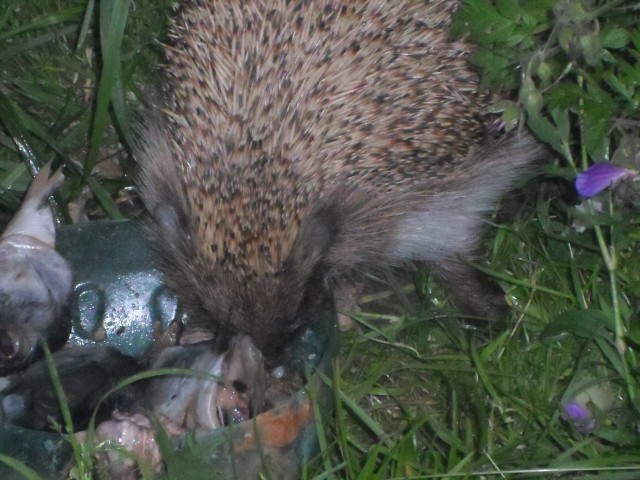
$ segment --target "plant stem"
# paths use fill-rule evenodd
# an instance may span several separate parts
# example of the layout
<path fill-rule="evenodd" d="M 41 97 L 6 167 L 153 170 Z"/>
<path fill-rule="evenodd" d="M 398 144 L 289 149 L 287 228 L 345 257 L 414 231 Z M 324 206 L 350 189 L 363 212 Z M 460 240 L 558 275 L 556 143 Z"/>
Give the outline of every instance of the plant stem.
<path fill-rule="evenodd" d="M 83 457 L 84 448 L 77 439 L 74 434 L 74 430 L 73 423 L 67 399 L 63 389 L 61 381 L 55 364 L 53 360 L 52 354 L 46 342 L 42 342 L 42 346 L 44 351 L 45 362 L 55 390 L 57 399 L 59 403 L 61 412 L 64 422 L 65 430 L 68 435 L 68 439 L 71 444 L 75 460 L 75 466 L 79 479 L 88 480 L 91 478 L 90 472 L 85 469 L 85 464 Z"/>

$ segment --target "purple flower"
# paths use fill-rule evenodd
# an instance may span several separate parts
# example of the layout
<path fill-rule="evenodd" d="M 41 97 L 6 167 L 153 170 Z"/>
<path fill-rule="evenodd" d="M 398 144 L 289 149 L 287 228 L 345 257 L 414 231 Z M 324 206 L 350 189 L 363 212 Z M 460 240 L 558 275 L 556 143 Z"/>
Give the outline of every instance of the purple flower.
<path fill-rule="evenodd" d="M 594 164 L 585 171 L 578 174 L 575 182 L 576 188 L 579 194 L 584 197 L 591 197 L 596 195 L 606 188 L 626 177 L 633 177 L 637 173 L 633 170 L 616 166 L 608 162 Z"/>
<path fill-rule="evenodd" d="M 575 421 L 582 421 L 587 420 L 591 418 L 591 413 L 587 407 L 583 405 L 576 402 L 568 402 L 564 407 L 566 413 L 569 418 Z"/>
<path fill-rule="evenodd" d="M 595 419 L 594 419 L 590 410 L 584 405 L 575 401 L 570 401 L 564 405 L 564 413 L 563 417 L 567 420 L 570 420 L 580 431 L 591 431 L 595 429 L 596 425 Z"/>

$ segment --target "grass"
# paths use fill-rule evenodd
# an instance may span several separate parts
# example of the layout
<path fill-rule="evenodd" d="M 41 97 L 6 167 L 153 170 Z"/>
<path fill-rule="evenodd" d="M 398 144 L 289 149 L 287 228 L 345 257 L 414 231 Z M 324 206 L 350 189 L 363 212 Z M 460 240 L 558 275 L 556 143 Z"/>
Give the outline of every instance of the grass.
<path fill-rule="evenodd" d="M 467 0 L 454 29 L 479 45 L 474 59 L 488 88 L 512 100 L 495 103 L 507 128 L 524 124 L 548 145 L 553 159 L 543 174 L 523 187 L 521 204 L 507 221 L 490 225 L 484 269 L 500 282 L 512 307 L 508 319 L 485 333 L 461 328 L 458 317 L 429 275 L 418 271 L 413 280 L 376 299 L 356 318 L 357 328 L 345 334 L 334 377 L 328 380 L 335 393 L 336 408 L 332 418 L 323 418 L 322 454 L 304 468 L 305 479 L 445 478 L 530 478 L 629 479 L 640 478 L 640 402 L 638 395 L 640 268 L 637 186 L 629 180 L 588 200 L 579 197 L 572 186 L 577 173 L 602 160 L 637 170 L 639 166 L 640 8 L 635 1 L 610 0 L 606 2 L 569 0 L 535 2 Z M 6 222 L 18 205 L 34 166 L 53 158 L 66 164 L 70 178 L 57 198 L 61 221 L 138 216 L 142 208 L 131 193 L 133 165 L 129 156 L 135 108 L 144 101 L 156 79 L 154 68 L 162 58 L 158 39 L 164 38 L 170 1 L 128 0 L 7 0 L 9 7 L 0 13 L 0 204 L 0 220 Z M 587 406 L 594 418 L 581 422 L 568 419 L 564 407 L 573 401 Z"/>

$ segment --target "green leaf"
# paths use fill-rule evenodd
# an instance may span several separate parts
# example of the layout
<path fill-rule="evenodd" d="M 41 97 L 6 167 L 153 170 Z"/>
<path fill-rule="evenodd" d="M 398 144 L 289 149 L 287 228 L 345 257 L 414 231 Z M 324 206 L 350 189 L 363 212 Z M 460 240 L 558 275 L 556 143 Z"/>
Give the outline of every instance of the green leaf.
<path fill-rule="evenodd" d="M 565 152 L 563 148 L 561 139 L 557 127 L 552 124 L 549 120 L 539 114 L 538 116 L 531 117 L 527 120 L 527 124 L 538 138 L 549 145 L 560 154 L 564 154 Z"/>
<path fill-rule="evenodd" d="M 582 119 L 584 128 L 584 132 L 582 140 L 592 160 L 597 161 L 608 159 L 609 155 L 609 145 L 610 141 L 608 135 L 616 108 L 616 104 L 610 96 L 606 94 L 606 100 L 599 99 L 589 96 L 585 97 L 582 113 Z"/>
<path fill-rule="evenodd" d="M 59 27 L 63 24 L 69 22 L 77 21 L 78 17 L 82 12 L 82 8 L 73 7 L 68 9 L 58 11 L 54 14 L 38 19 L 19 27 L 0 34 L 0 42 L 4 42 L 6 40 L 24 33 L 38 31 L 52 26 Z"/>
<path fill-rule="evenodd" d="M 605 333 L 606 328 L 612 329 L 612 322 L 602 311 L 594 309 L 589 309 L 585 310 L 572 310 L 559 315 L 552 319 L 540 336 L 542 340 L 549 339 L 568 334 L 589 339 L 597 337 L 608 337 Z"/>
<path fill-rule="evenodd" d="M 77 41 L 76 50 L 79 51 L 83 47 L 87 37 L 92 16 L 94 15 L 95 0 L 88 0 L 84 10 L 83 20 L 81 26 Z"/>
<path fill-rule="evenodd" d="M 577 85 L 573 83 L 562 82 L 555 85 L 546 90 L 544 97 L 546 101 L 547 105 L 550 110 L 558 109 L 567 110 L 577 108 L 578 101 L 583 97 L 584 93 L 582 89 Z"/>
<path fill-rule="evenodd" d="M 102 143 L 103 136 L 109 119 L 109 107 L 116 90 L 117 75 L 120 71 L 120 49 L 125 26 L 127 21 L 131 0 L 103 0 L 100 5 L 99 21 L 100 25 L 100 40 L 103 62 L 98 91 L 95 112 L 90 141 L 90 147 L 84 165 L 85 175 L 89 174 L 97 160 Z"/>
<path fill-rule="evenodd" d="M 556 124 L 558 134 L 562 143 L 569 144 L 570 140 L 570 127 L 569 112 L 565 109 L 555 109 L 550 112 L 555 124 Z"/>
<path fill-rule="evenodd" d="M 490 50 L 488 49 L 480 49 L 472 56 L 471 61 L 482 70 L 482 82 L 492 86 L 498 86 L 502 85 L 510 89 L 514 88 L 517 84 L 518 74 L 510 55 L 499 49 Z"/>
<path fill-rule="evenodd" d="M 628 340 L 634 344 L 635 344 L 636 348 L 640 347 L 640 325 L 636 325 L 627 332 L 627 336 Z"/>
<path fill-rule="evenodd" d="M 621 49 L 625 47 L 631 40 L 631 36 L 629 32 L 625 29 L 620 27 L 604 27 L 601 32 L 600 36 L 603 48 L 616 49 Z"/>
<path fill-rule="evenodd" d="M 635 86 L 630 84 L 628 85 L 624 82 L 620 75 L 618 75 L 610 71 L 608 71 L 603 73 L 602 77 L 604 80 L 614 91 L 627 100 L 631 100 L 633 95 Z"/>

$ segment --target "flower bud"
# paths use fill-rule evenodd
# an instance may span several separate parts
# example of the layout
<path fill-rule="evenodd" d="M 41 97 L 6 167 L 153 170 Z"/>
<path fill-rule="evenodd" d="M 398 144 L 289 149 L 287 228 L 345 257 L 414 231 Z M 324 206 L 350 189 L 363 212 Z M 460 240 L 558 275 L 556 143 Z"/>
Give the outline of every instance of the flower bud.
<path fill-rule="evenodd" d="M 535 116 L 539 115 L 544 104 L 544 100 L 541 93 L 536 87 L 534 82 L 528 75 L 523 82 L 523 84 L 520 90 L 520 99 L 527 113 L 531 116 Z"/>
<path fill-rule="evenodd" d="M 602 56 L 602 45 L 598 34 L 594 32 L 590 32 L 579 37 L 578 41 L 582 54 L 589 65 L 596 65 L 600 60 Z"/>

